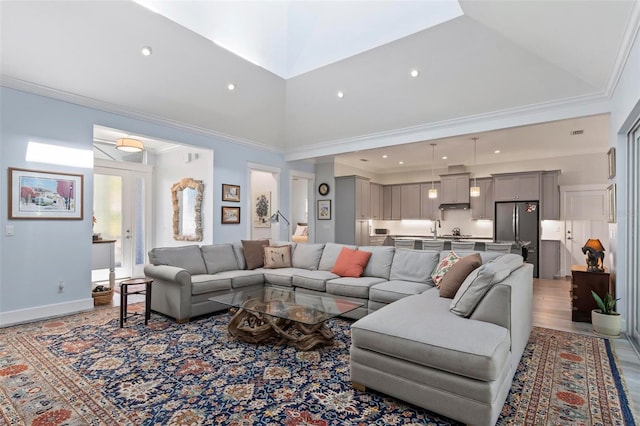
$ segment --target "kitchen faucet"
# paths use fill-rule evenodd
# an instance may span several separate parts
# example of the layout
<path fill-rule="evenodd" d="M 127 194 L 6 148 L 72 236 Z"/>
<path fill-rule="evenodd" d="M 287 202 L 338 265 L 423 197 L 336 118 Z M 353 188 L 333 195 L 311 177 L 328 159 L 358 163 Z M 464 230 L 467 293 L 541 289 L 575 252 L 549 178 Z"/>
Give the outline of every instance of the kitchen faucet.
<path fill-rule="evenodd" d="M 441 223 L 439 219 L 434 221 L 434 225 L 431 231 L 433 234 L 433 239 L 436 240 L 438 236 L 437 233 L 437 227 L 440 227 L 441 229 Z"/>

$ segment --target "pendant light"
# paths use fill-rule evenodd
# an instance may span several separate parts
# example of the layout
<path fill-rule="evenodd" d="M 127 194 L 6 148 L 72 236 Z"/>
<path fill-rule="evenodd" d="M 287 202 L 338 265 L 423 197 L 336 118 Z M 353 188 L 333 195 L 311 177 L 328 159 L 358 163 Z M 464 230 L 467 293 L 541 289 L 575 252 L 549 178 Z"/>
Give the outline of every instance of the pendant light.
<path fill-rule="evenodd" d="M 480 195 L 480 187 L 477 186 L 476 177 L 476 173 L 474 173 L 474 183 L 472 187 L 470 189 L 470 197 L 479 197 Z M 477 143 L 478 137 L 473 137 L 474 145 L 474 166 L 476 165 L 477 157 Z"/>
<path fill-rule="evenodd" d="M 436 145 L 437 144 L 434 143 L 430 144 L 432 147 L 432 185 L 428 192 L 428 198 L 433 199 L 437 198 L 438 196 L 438 191 L 434 186 L 434 180 L 435 174 L 434 174 L 435 152 L 435 147 Z"/>

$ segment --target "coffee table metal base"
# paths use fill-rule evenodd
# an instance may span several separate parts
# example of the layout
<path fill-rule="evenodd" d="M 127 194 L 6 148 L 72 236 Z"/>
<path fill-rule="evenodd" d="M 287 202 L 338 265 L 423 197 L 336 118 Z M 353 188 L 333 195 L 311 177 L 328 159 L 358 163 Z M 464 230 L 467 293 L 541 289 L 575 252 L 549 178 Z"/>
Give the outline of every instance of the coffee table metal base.
<path fill-rule="evenodd" d="M 229 310 L 233 315 L 228 326 L 229 333 L 240 340 L 251 343 L 261 343 L 272 340 L 277 340 L 276 344 L 280 345 L 287 344 L 304 351 L 310 350 L 316 347 L 332 343 L 334 335 L 324 321 L 311 326 L 297 321 L 284 319 L 239 308 L 233 308 Z"/>

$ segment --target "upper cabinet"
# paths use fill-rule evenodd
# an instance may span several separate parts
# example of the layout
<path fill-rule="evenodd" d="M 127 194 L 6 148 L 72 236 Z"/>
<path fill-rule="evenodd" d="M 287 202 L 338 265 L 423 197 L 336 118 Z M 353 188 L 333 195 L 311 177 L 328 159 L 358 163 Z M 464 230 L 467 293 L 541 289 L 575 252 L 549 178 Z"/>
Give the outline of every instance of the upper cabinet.
<path fill-rule="evenodd" d="M 370 217 L 375 220 L 383 220 L 383 186 L 379 184 L 374 183 L 370 183 Z"/>
<path fill-rule="evenodd" d="M 433 184 L 433 188 L 437 189 L 438 195 L 436 198 L 429 198 L 428 193 L 432 187 L 432 183 L 426 184 L 420 184 L 420 203 L 421 207 L 420 212 L 420 219 L 425 220 L 433 220 L 440 219 L 441 212 L 438 207 L 441 203 L 441 196 L 442 194 L 440 181 Z"/>
<path fill-rule="evenodd" d="M 471 216 L 473 220 L 493 220 L 494 216 L 493 182 L 493 178 L 484 178 L 476 180 L 477 185 L 480 189 L 480 197 L 470 197 Z"/>
<path fill-rule="evenodd" d="M 405 185 L 401 185 L 401 199 L 400 197 L 401 204 L 400 215 L 402 220 L 409 220 L 413 219 L 416 220 L 420 219 L 420 184 L 409 184 Z"/>
<path fill-rule="evenodd" d="M 540 200 L 541 186 L 541 172 L 528 172 L 522 173 L 499 174 L 493 175 L 494 202 L 505 201 L 531 201 Z"/>
<path fill-rule="evenodd" d="M 442 175 L 441 178 L 442 198 L 441 202 L 445 204 L 470 203 L 469 190 L 470 190 L 469 183 L 470 173 L 461 173 L 459 174 Z"/>
<path fill-rule="evenodd" d="M 392 185 L 390 186 L 383 186 L 383 220 L 401 220 L 401 185 Z"/>
<path fill-rule="evenodd" d="M 541 220 L 560 220 L 560 202 L 559 179 L 560 171 L 556 170 L 557 171 L 545 171 L 542 175 L 542 179 Z"/>

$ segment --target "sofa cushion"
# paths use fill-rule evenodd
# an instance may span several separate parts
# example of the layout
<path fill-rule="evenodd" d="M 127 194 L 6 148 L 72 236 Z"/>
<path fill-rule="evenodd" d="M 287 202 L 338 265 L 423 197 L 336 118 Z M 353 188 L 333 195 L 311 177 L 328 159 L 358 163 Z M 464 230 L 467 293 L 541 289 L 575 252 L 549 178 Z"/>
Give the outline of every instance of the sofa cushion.
<path fill-rule="evenodd" d="M 449 298 L 453 298 L 464 281 L 469 274 L 476 269 L 481 266 L 482 262 L 481 257 L 477 252 L 464 257 L 454 263 L 441 280 L 439 290 L 440 297 Z"/>
<path fill-rule="evenodd" d="M 469 317 L 477 305 L 491 287 L 496 283 L 500 282 L 510 275 L 511 271 L 511 265 L 494 260 L 476 269 L 467 277 L 451 302 L 450 307 L 451 311 L 456 314 L 465 317 Z"/>
<path fill-rule="evenodd" d="M 373 285 L 369 291 L 369 300 L 386 303 L 391 303 L 405 297 L 412 295 L 419 294 L 434 287 L 427 284 L 409 281 L 393 280 Z"/>
<path fill-rule="evenodd" d="M 298 287 L 313 290 L 324 292 L 326 289 L 326 282 L 333 279 L 339 278 L 339 276 L 329 271 L 320 270 L 316 271 L 298 270 L 293 276 L 292 282 L 294 287 Z"/>
<path fill-rule="evenodd" d="M 288 268 L 292 267 L 291 260 L 291 245 L 285 245 L 281 246 L 269 246 L 263 247 L 264 257 L 264 268 L 269 269 Z"/>
<path fill-rule="evenodd" d="M 435 270 L 433 272 L 431 276 L 436 287 L 440 287 L 440 283 L 447 272 L 457 261 L 461 259 L 457 254 L 452 251 L 442 259 Z"/>
<path fill-rule="evenodd" d="M 395 248 L 391 246 L 363 246 L 358 248 L 358 250 L 371 252 L 372 254 L 371 258 L 364 269 L 363 276 L 383 278 L 387 280 L 390 278 L 391 268 L 395 252 Z"/>
<path fill-rule="evenodd" d="M 232 244 L 216 244 L 214 245 L 207 245 L 201 247 L 202 256 L 206 266 L 208 274 L 213 274 L 224 271 L 237 270 L 239 269 L 237 260 L 233 248 Z"/>
<path fill-rule="evenodd" d="M 354 250 L 344 247 L 343 247 L 334 266 L 331 270 L 331 272 L 343 277 L 352 277 L 357 278 L 361 276 L 363 271 L 371 256 L 371 252 Z"/>
<path fill-rule="evenodd" d="M 352 245 L 348 245 L 333 243 L 326 243 L 324 247 L 318 268 L 320 270 L 326 271 L 330 271 L 334 266 L 342 249 L 342 248 L 346 247 L 350 249 L 356 249 L 356 246 Z"/>
<path fill-rule="evenodd" d="M 293 252 L 292 263 L 293 267 L 310 270 L 317 270 L 324 246 L 324 244 L 298 244 Z"/>
<path fill-rule="evenodd" d="M 264 258 L 263 247 L 268 246 L 270 241 L 266 239 L 264 240 L 241 240 L 247 269 L 253 270 L 264 266 Z"/>
<path fill-rule="evenodd" d="M 207 274 L 206 266 L 201 253 L 199 245 L 188 245 L 190 246 L 171 247 L 155 248 L 149 251 L 149 255 L 150 263 L 157 265 L 168 265 L 183 268 L 193 275 L 200 274 Z"/>
<path fill-rule="evenodd" d="M 192 275 L 191 280 L 192 284 L 191 289 L 191 294 L 194 295 L 213 292 L 229 290 L 231 289 L 231 278 L 220 275 L 198 274 L 200 275 Z"/>
<path fill-rule="evenodd" d="M 423 283 L 433 285 L 431 274 L 435 267 L 437 266 L 439 253 L 434 251 L 410 250 L 396 250 L 391 267 L 390 280 L 410 281 Z"/>
<path fill-rule="evenodd" d="M 245 260 L 243 247 L 241 242 L 233 242 L 232 244 L 235 256 L 238 264 L 238 269 L 242 270 L 246 269 L 246 262 Z"/>
<path fill-rule="evenodd" d="M 221 278 L 227 278 L 231 280 L 231 288 L 235 289 L 245 287 L 260 285 L 264 284 L 264 276 L 261 270 L 237 270 L 233 271 L 227 271 L 218 273 L 214 276 Z"/>
<path fill-rule="evenodd" d="M 301 270 L 297 268 L 282 268 L 280 269 L 259 269 L 263 274 L 264 278 L 264 282 L 268 284 L 281 286 L 292 287 L 292 281 L 294 274 L 298 273 Z"/>
<path fill-rule="evenodd" d="M 384 279 L 373 277 L 362 277 L 358 278 L 345 277 L 327 281 L 326 285 L 326 292 L 333 295 L 361 298 L 367 299 L 369 296 L 369 288 L 374 285 L 385 281 Z"/>
<path fill-rule="evenodd" d="M 422 294 L 409 296 L 383 307 L 352 324 L 351 329 L 353 346 L 385 355 L 412 363 L 484 381 L 497 380 L 505 370 L 510 368 L 510 335 L 508 329 L 491 323 L 463 318 L 449 312 L 449 300 L 439 297 L 437 289 L 432 288 Z"/>

